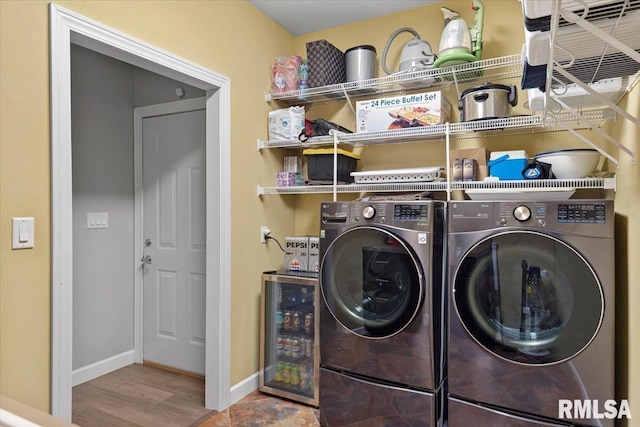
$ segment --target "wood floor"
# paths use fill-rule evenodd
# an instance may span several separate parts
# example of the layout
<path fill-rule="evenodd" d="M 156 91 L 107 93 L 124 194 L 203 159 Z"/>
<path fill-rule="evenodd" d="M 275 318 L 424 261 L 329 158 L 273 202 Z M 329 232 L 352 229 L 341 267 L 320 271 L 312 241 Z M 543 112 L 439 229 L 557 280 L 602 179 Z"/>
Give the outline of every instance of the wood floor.
<path fill-rule="evenodd" d="M 195 426 L 217 412 L 204 408 L 204 380 L 160 369 L 152 366 L 134 364 L 79 385 L 73 388 L 72 415 L 72 422 L 83 427 L 126 427 L 145 426 L 164 427 Z"/>
<path fill-rule="evenodd" d="M 165 370 L 153 366 L 134 364 L 74 387 L 72 417 L 73 423 L 83 427 L 260 427 L 272 426 L 291 427 L 297 426 L 320 427 L 318 409 L 260 393 L 255 391 L 227 409 L 219 413 L 204 408 L 204 380 Z"/>

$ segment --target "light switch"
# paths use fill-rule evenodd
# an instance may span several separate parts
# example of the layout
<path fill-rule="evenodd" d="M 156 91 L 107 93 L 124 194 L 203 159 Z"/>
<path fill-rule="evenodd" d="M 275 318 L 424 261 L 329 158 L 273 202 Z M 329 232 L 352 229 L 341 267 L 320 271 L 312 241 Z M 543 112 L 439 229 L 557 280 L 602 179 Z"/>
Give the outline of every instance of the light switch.
<path fill-rule="evenodd" d="M 26 249 L 34 247 L 34 218 L 31 217 L 27 218 L 12 218 L 12 249 Z"/>
<path fill-rule="evenodd" d="M 88 212 L 87 215 L 87 228 L 92 229 L 108 228 L 108 212 Z"/>

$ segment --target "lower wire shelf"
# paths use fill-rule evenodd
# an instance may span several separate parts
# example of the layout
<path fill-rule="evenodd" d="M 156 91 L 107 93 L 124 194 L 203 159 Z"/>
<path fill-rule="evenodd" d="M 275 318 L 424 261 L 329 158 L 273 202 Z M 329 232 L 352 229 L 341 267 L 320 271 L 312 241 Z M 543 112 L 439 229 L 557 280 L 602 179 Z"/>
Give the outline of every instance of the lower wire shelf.
<path fill-rule="evenodd" d="M 543 191 L 547 189 L 593 189 L 616 190 L 616 176 L 609 178 L 600 177 L 573 179 L 516 180 L 510 181 L 460 181 L 448 183 L 446 181 L 428 182 L 396 183 L 366 184 L 352 184 L 336 185 L 336 193 L 373 193 L 398 192 L 431 191 L 435 192 L 474 189 L 539 189 Z M 268 187 L 258 186 L 258 196 L 269 195 L 300 194 L 332 194 L 334 190 L 334 185 L 308 185 L 304 186 L 276 187 Z"/>

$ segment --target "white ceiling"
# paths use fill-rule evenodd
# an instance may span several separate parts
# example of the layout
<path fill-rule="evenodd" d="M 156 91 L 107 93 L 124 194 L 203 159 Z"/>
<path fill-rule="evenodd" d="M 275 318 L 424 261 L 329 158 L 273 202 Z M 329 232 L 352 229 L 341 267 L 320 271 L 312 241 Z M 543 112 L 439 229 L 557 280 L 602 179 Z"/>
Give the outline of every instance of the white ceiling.
<path fill-rule="evenodd" d="M 298 35 L 329 28 L 337 26 L 423 6 L 441 1 L 442 0 L 247 0 L 293 35 Z"/>

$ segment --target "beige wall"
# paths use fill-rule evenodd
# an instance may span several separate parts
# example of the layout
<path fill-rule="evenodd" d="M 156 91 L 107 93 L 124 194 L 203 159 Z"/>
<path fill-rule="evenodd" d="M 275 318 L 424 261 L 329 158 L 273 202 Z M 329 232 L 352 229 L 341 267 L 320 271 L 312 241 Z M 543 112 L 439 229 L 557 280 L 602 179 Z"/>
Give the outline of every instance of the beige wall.
<path fill-rule="evenodd" d="M 282 263 L 281 251 L 273 245 L 260 245 L 258 238 L 259 225 L 269 225 L 276 235 L 293 234 L 292 203 L 284 198 L 259 199 L 256 195 L 257 184 L 271 182 L 281 162 L 275 153 L 257 153 L 255 140 L 266 137 L 266 119 L 269 108 L 263 97 L 269 81 L 269 66 L 277 55 L 293 53 L 293 36 L 271 21 L 246 1 L 126 1 L 62 1 L 57 4 L 229 77 L 231 81 L 232 135 L 232 314 L 231 383 L 235 384 L 257 372 L 259 356 L 258 348 L 260 273 Z M 0 5 L 1 98 L 0 103 L 1 139 L 0 200 L 2 236 L 0 243 L 1 267 L 0 298 L 0 393 L 44 410 L 49 410 L 50 356 L 50 188 L 49 47 L 48 3 L 44 1 L 23 1 L 1 0 Z M 36 225 L 35 248 L 31 250 L 11 251 L 11 217 L 34 216 Z"/>
<path fill-rule="evenodd" d="M 616 216 L 616 283 L 617 289 L 616 320 L 618 325 L 616 333 L 617 360 L 616 399 L 630 399 L 632 414 L 637 416 L 627 424 L 640 426 L 640 382 L 640 365 L 636 362 L 640 356 L 640 335 L 628 325 L 640 324 L 640 314 L 636 308 L 640 303 L 640 292 L 635 288 L 640 274 L 640 223 L 636 218 L 640 217 L 640 166 L 632 164 L 628 156 L 593 132 L 581 132 L 621 161 L 617 171 L 618 187 L 615 196 Z M 362 44 L 375 45 L 380 60 L 385 43 L 392 32 L 401 27 L 412 27 L 437 50 L 443 25 L 440 4 L 302 35 L 295 38 L 295 52 L 305 52 L 305 43 L 324 38 L 342 50 Z M 484 59 L 520 53 L 524 37 L 520 2 L 513 0 L 485 1 Z M 372 170 L 389 168 L 445 165 L 444 143 L 440 141 L 361 148 L 362 159 L 357 166 L 359 170 Z M 585 147 L 584 143 L 565 132 L 547 133 L 466 139 L 451 142 L 454 149 L 484 146 L 492 150 L 524 149 L 530 154 L 564 148 Z M 319 201 L 330 200 L 331 195 L 304 195 L 296 198 L 296 233 L 301 234 L 317 233 L 319 217 Z M 356 122 L 348 106 L 337 103 L 328 106 L 312 107 L 309 111 L 310 116 L 327 118 L 353 130 Z M 605 126 L 631 150 L 640 153 L 640 130 L 628 121 L 620 119 Z M 627 96 L 620 104 L 636 117 L 640 117 L 640 84 Z M 412 36 L 407 35 L 397 37 L 390 51 L 386 65 L 392 70 L 397 68 L 401 46 Z M 468 1 L 447 0 L 447 6 L 462 13 L 467 22 L 474 22 Z M 514 113 L 529 113 L 522 106 L 527 97 L 520 91 L 520 101 Z M 457 117 L 455 91 L 448 89 L 444 91 L 452 104 Z M 340 195 L 341 200 L 351 200 L 359 195 Z M 519 79 L 497 83 L 520 85 Z M 382 68 L 378 66 L 378 78 L 384 75 Z M 615 171 L 615 165 L 608 163 L 606 167 Z"/>
<path fill-rule="evenodd" d="M 329 196 L 256 197 L 256 184 L 270 185 L 281 160 L 278 150 L 255 151 L 256 139 L 266 139 L 266 115 L 270 108 L 262 96 L 268 85 L 268 69 L 276 55 L 296 53 L 305 56 L 305 42 L 325 38 L 343 50 L 359 44 L 375 44 L 380 58 L 386 40 L 395 29 L 406 26 L 415 28 L 436 52 L 443 23 L 438 5 L 294 37 L 273 23 L 244 1 L 167 1 L 161 2 L 61 1 L 60 5 L 232 78 L 232 359 L 231 384 L 235 384 L 258 371 L 258 340 L 260 271 L 282 266 L 282 254 L 275 246 L 256 243 L 260 225 L 269 225 L 275 237 L 318 232 L 318 203 Z M 0 4 L 0 94 L 0 224 L 2 235 L 0 242 L 0 393 L 45 410 L 49 407 L 50 305 L 50 234 L 48 13 L 46 1 L 29 2 L 2 0 Z M 637 364 L 640 336 L 627 326 L 639 322 L 640 293 L 635 290 L 633 277 L 639 277 L 640 244 L 637 218 L 640 210 L 640 168 L 621 153 L 616 208 L 619 215 L 617 265 L 619 300 L 618 398 L 631 398 L 632 412 L 640 414 L 640 374 Z M 520 4 L 515 0 L 486 1 L 485 58 L 519 53 L 523 40 Z M 389 156 L 388 146 L 363 150 L 367 169 L 441 164 L 444 157 L 442 143 L 393 145 L 393 156 Z M 505 149 L 519 145 L 532 153 L 581 144 L 562 133 L 466 140 L 461 146 L 489 145 L 493 149 Z M 10 217 L 33 215 L 36 219 L 36 249 L 15 252 L 10 249 Z M 348 106 L 311 107 L 309 117 L 326 117 L 352 128 L 354 123 Z M 617 122 L 610 128 L 638 153 L 638 129 Z M 449 1 L 451 8 L 461 11 L 467 22 L 473 20 L 468 1 Z M 397 67 L 399 51 L 405 40 L 398 37 L 389 56 L 388 67 Z M 629 107 L 640 105 L 640 91 L 637 87 L 625 105 Z"/>

